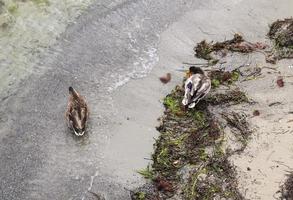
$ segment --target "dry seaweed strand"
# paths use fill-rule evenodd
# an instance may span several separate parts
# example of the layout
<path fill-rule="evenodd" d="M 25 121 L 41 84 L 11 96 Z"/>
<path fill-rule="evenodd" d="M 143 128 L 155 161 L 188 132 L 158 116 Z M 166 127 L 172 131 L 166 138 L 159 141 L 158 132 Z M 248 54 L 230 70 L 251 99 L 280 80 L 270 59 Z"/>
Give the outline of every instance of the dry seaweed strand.
<path fill-rule="evenodd" d="M 287 177 L 287 179 L 284 184 L 281 188 L 281 196 L 282 194 L 281 199 L 284 200 L 293 200 L 293 173 L 291 172 Z"/>
<path fill-rule="evenodd" d="M 274 45 L 273 49 L 272 50 L 266 57 L 266 61 L 275 64 L 277 60 L 280 60 L 286 58 L 293 58 L 293 18 L 289 18 L 282 20 L 278 20 L 273 23 L 270 25 L 270 29 L 268 33 L 268 37 L 273 41 Z"/>
<path fill-rule="evenodd" d="M 204 59 L 209 61 L 209 63 L 216 64 L 219 60 L 214 58 L 211 54 L 214 52 L 218 52 L 224 50 L 234 52 L 246 53 L 250 53 L 257 50 L 265 49 L 267 46 L 264 44 L 258 42 L 256 43 L 246 42 L 241 35 L 236 33 L 233 38 L 234 39 L 224 41 L 222 42 L 215 42 L 217 43 L 211 42 L 209 43 L 204 40 L 200 42 L 194 47 L 195 55 L 196 57 Z"/>
<path fill-rule="evenodd" d="M 232 153 L 237 153 L 241 152 L 246 148 L 247 144 L 247 142 L 250 136 L 252 131 L 250 130 L 249 125 L 244 114 L 236 113 L 237 112 L 233 112 L 229 113 L 222 113 L 223 116 L 226 120 L 228 124 L 231 128 L 235 130 L 236 128 L 237 133 L 235 134 L 239 141 L 241 142 L 242 146 L 234 152 L 229 152 Z M 240 134 L 237 134 L 238 133 Z"/>

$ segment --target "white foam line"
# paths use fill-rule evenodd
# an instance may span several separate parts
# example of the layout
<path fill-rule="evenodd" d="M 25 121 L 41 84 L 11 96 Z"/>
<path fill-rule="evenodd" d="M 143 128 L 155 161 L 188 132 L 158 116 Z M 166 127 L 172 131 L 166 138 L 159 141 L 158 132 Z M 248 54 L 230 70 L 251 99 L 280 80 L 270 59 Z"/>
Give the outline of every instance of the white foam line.
<path fill-rule="evenodd" d="M 150 47 L 143 53 L 147 55 L 146 57 L 140 57 L 139 56 L 138 61 L 134 62 L 133 64 L 135 67 L 133 71 L 125 75 L 120 75 L 118 76 L 118 80 L 114 85 L 107 90 L 110 92 L 124 85 L 132 79 L 138 78 L 142 78 L 149 74 L 157 62 L 158 62 L 159 58 L 157 54 L 157 49 L 153 47 Z"/>
<path fill-rule="evenodd" d="M 95 177 L 97 177 L 99 173 L 98 172 L 97 170 L 93 176 L 91 176 L 90 184 L 87 190 L 87 191 L 84 192 L 84 195 L 81 199 L 81 200 L 85 200 L 85 196 L 88 191 L 91 191 Z"/>
<path fill-rule="evenodd" d="M 93 176 L 91 176 L 90 187 L 89 185 L 88 190 L 89 192 L 92 188 L 95 177 L 97 177 L 99 173 L 98 172 L 97 170 Z"/>

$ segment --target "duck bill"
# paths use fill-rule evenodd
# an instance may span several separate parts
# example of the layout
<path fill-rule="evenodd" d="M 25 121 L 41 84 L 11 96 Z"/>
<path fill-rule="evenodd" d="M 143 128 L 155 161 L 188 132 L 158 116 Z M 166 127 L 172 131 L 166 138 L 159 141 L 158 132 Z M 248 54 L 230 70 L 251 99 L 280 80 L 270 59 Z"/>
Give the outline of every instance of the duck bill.
<path fill-rule="evenodd" d="M 84 131 L 80 133 L 79 136 L 83 136 L 85 132 Z"/>
<path fill-rule="evenodd" d="M 189 70 L 181 69 L 177 69 L 176 71 L 180 72 L 185 73 L 185 76 L 189 78 L 191 76 L 191 72 Z"/>
<path fill-rule="evenodd" d="M 83 136 L 85 132 L 86 131 L 84 131 L 80 133 L 78 132 L 74 129 L 73 129 L 76 136 Z"/>
<path fill-rule="evenodd" d="M 76 129 L 73 129 L 76 136 L 79 136 L 79 133 L 74 130 Z"/>
<path fill-rule="evenodd" d="M 192 74 L 189 70 L 187 71 L 186 72 L 186 78 L 190 78 Z"/>

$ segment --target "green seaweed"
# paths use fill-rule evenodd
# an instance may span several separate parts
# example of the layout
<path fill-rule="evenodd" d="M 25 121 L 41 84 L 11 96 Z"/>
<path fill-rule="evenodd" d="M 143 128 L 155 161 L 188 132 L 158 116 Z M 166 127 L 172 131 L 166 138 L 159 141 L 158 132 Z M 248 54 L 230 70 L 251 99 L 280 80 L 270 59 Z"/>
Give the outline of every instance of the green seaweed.
<path fill-rule="evenodd" d="M 197 190 L 199 175 L 203 175 L 207 174 L 207 170 L 204 168 L 197 171 L 193 174 L 192 174 L 189 182 L 184 189 L 184 198 L 187 200 L 189 200 L 196 199 L 197 195 L 198 195 Z"/>
<path fill-rule="evenodd" d="M 146 193 L 144 192 L 140 192 L 142 191 L 134 193 L 133 198 L 133 199 L 140 200 L 145 200 L 146 198 Z"/>
<path fill-rule="evenodd" d="M 12 14 L 13 14 L 17 11 L 18 7 L 18 4 L 13 2 L 11 3 L 7 6 L 7 10 Z"/>
<path fill-rule="evenodd" d="M 136 171 L 145 178 L 148 179 L 154 179 L 155 176 L 154 173 L 149 165 L 148 164 L 147 168 Z"/>
<path fill-rule="evenodd" d="M 211 84 L 212 84 L 212 88 L 218 88 L 219 87 L 221 83 L 220 80 L 216 79 L 212 79 Z"/>
<path fill-rule="evenodd" d="M 171 112 L 175 114 L 179 112 L 180 112 L 179 100 L 178 99 L 174 99 L 172 96 L 169 96 L 165 97 L 164 101 L 164 105 L 169 109 L 170 109 Z"/>
<path fill-rule="evenodd" d="M 231 80 L 234 82 L 239 80 L 240 74 L 238 71 L 234 70 L 233 72 L 232 70 Z"/>
<path fill-rule="evenodd" d="M 225 150 L 223 145 L 225 136 L 222 128 L 214 113 L 210 111 L 209 106 L 240 103 L 249 101 L 244 92 L 237 90 L 231 90 L 222 94 L 218 93 L 213 88 L 208 97 L 198 103 L 194 109 L 185 110 L 181 108 L 180 103 L 184 94 L 184 90 L 182 86 L 178 86 L 163 100 L 166 110 L 163 117 L 160 119 L 161 123 L 157 130 L 161 133 L 154 145 L 155 150 L 152 156 L 153 163 L 151 167 L 151 174 L 148 167 L 142 174 L 153 181 L 153 188 L 150 192 L 146 194 L 146 199 L 156 199 L 158 195 L 165 199 L 171 197 L 176 193 L 182 199 L 191 200 L 208 200 L 217 197 L 235 199 L 239 200 L 243 199 L 237 188 L 236 173 L 233 167 L 229 162 L 227 158 L 228 155 Z M 214 74 L 214 78 L 221 80 L 220 84 L 237 81 L 240 73 L 236 72 L 229 73 L 218 71 Z M 171 181 L 181 193 L 179 194 L 174 191 L 165 192 L 160 190 L 157 182 L 155 180 L 159 177 L 169 182 Z M 182 177 L 179 172 L 184 166 L 189 166 L 190 170 L 187 181 L 182 184 Z"/>
<path fill-rule="evenodd" d="M 234 83 L 239 80 L 240 76 L 240 74 L 238 70 L 234 70 L 230 72 L 226 71 L 218 70 L 214 70 L 210 72 L 209 75 L 211 79 L 212 88 L 214 89 L 219 87 L 221 85 L 229 85 Z"/>
<path fill-rule="evenodd" d="M 206 115 L 203 111 L 199 111 L 193 110 L 195 111 L 191 111 L 191 114 L 194 120 L 197 125 L 197 127 L 203 127 L 205 126 L 207 121 L 206 116 Z"/>
<path fill-rule="evenodd" d="M 49 0 L 30 0 L 33 2 L 38 5 L 49 5 L 50 4 Z"/>

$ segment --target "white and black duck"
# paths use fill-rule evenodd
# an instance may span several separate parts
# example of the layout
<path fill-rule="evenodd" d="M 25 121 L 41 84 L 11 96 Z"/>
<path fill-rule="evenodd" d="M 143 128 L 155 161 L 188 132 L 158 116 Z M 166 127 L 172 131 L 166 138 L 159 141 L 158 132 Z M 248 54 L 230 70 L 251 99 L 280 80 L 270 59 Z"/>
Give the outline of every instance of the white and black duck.
<path fill-rule="evenodd" d="M 185 83 L 185 93 L 182 102 L 183 105 L 189 108 L 194 108 L 196 104 L 208 94 L 211 88 L 211 80 L 205 75 L 203 70 L 201 68 L 193 66 L 189 68 L 188 78 Z"/>

